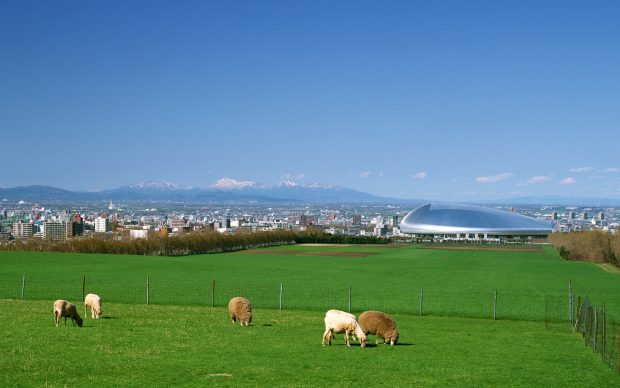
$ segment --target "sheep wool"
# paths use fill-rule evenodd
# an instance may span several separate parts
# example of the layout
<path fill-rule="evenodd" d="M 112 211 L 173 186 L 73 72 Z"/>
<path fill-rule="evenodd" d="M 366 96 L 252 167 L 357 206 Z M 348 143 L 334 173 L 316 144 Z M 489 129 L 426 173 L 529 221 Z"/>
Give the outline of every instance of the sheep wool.
<path fill-rule="evenodd" d="M 393 345 L 397 343 L 399 336 L 399 332 L 397 328 L 396 323 L 392 317 L 380 311 L 366 311 L 359 316 L 359 324 L 365 334 L 373 334 L 377 336 L 377 338 L 383 338 L 384 342 Z"/>
<path fill-rule="evenodd" d="M 77 309 L 75 305 L 65 300 L 56 300 L 54 303 L 54 317 L 55 325 L 58 327 L 61 318 L 64 317 L 65 319 L 65 326 L 66 324 L 67 317 L 71 318 L 74 325 L 76 324 L 80 327 L 82 327 L 83 321 L 77 312 Z"/>
<path fill-rule="evenodd" d="M 234 297 L 229 301 L 228 308 L 231 320 L 234 324 L 238 319 L 240 324 L 247 326 L 252 322 L 252 307 L 250 302 L 248 299 L 241 297 Z"/>
<path fill-rule="evenodd" d="M 87 314 L 87 307 L 91 307 L 91 317 L 96 319 L 100 318 L 102 313 L 101 309 L 102 303 L 101 299 L 98 295 L 90 293 L 85 296 L 84 305 L 85 312 L 84 314 L 86 318 Z"/>

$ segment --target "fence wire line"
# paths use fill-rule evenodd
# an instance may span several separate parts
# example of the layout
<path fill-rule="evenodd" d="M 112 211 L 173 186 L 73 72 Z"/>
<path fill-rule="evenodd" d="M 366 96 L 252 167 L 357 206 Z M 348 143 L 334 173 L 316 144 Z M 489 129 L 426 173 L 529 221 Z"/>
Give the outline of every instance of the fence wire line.
<path fill-rule="evenodd" d="M 479 318 L 493 318 L 496 311 L 497 319 L 536 320 L 548 322 L 567 322 L 569 301 L 561 294 L 544 296 L 534 293 L 504 293 L 500 288 L 495 299 L 495 290 L 471 290 L 466 293 L 434 287 L 412 287 L 409 295 L 386 288 L 382 290 L 351 287 L 351 311 L 381 310 L 396 314 L 447 316 Z M 206 280 L 202 283 L 189 282 L 185 283 L 160 277 L 150 276 L 148 282 L 148 304 L 173 305 L 195 305 L 225 307 L 232 296 L 244 296 L 250 299 L 255 308 L 274 309 L 280 308 L 294 310 L 324 311 L 335 308 L 345 311 L 349 309 L 349 284 L 343 284 L 328 288 L 307 288 L 285 283 L 262 284 L 250 283 L 240 284 L 236 282 L 215 279 L 215 289 L 212 280 Z M 83 300 L 83 293 L 96 292 L 108 303 L 147 304 L 147 277 L 140 281 L 97 277 L 73 277 L 50 282 L 42 275 L 26 276 L 25 281 L 20 274 L 14 281 L 0 284 L 0 298 L 5 299 L 47 300 L 64 299 L 75 302 Z M 280 300 L 280 286 L 282 285 L 282 299 Z"/>
<path fill-rule="evenodd" d="M 620 349 L 620 320 L 606 312 L 604 304 L 595 304 L 587 296 L 583 298 L 579 298 L 578 310 L 575 322 L 573 327 L 573 331 L 579 333 L 583 336 L 585 346 L 591 348 L 593 352 L 601 356 L 601 361 L 619 373 L 620 373 L 620 362 L 618 353 Z"/>

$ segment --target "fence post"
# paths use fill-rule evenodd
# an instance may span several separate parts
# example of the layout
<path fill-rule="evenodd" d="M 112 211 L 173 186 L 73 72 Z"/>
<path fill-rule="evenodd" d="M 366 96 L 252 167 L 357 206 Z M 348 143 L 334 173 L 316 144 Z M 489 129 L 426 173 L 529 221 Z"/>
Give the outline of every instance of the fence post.
<path fill-rule="evenodd" d="M 211 301 L 212 307 L 214 307 L 215 297 L 215 280 L 213 280 L 212 283 L 212 296 Z"/>
<path fill-rule="evenodd" d="M 573 310 L 572 291 L 572 283 L 570 278 L 569 280 L 569 320 L 572 325 L 573 321 Z"/>
<path fill-rule="evenodd" d="M 283 292 L 283 285 L 284 284 L 280 283 L 279 298 L 279 309 L 282 310 L 282 306 Z"/>
<path fill-rule="evenodd" d="M 22 282 L 21 297 L 22 301 L 26 300 L 25 299 L 25 284 L 26 274 L 24 271 L 22 278 Z"/>
<path fill-rule="evenodd" d="M 150 280 L 148 276 L 147 275 L 146 290 L 146 304 L 149 305 L 150 303 Z"/>
<path fill-rule="evenodd" d="M 351 294 L 352 294 L 351 290 L 351 286 L 349 286 L 348 299 L 348 312 L 351 313 Z"/>
<path fill-rule="evenodd" d="M 597 350 L 597 329 L 598 331 L 597 322 L 597 318 L 598 316 L 596 307 L 593 307 L 593 333 L 592 344 L 593 350 L 596 354 Z"/>
<path fill-rule="evenodd" d="M 421 288 L 420 291 L 420 297 L 419 312 L 421 318 L 423 314 L 423 288 Z"/>
<path fill-rule="evenodd" d="M 493 319 L 496 320 L 497 318 L 497 290 L 494 290 L 494 302 L 493 315 Z"/>
<path fill-rule="evenodd" d="M 83 275 L 82 296 L 82 300 L 86 299 L 85 298 L 85 291 L 86 279 L 85 275 Z"/>
<path fill-rule="evenodd" d="M 605 304 L 603 303 L 601 308 L 602 330 L 601 334 L 602 340 L 601 346 L 602 362 L 605 363 L 606 359 L 605 360 L 606 354 L 606 323 L 605 308 Z"/>

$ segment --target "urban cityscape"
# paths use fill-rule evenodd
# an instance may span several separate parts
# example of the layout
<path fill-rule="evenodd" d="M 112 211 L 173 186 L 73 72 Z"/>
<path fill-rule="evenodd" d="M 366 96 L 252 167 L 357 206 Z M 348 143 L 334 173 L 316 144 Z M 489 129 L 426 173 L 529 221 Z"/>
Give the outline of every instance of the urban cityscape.
<path fill-rule="evenodd" d="M 161 202 L 133 202 L 31 203 L 21 200 L 16 202 L 4 199 L 0 204 L 0 242 L 8 244 L 17 239 L 35 239 L 58 240 L 104 236 L 120 239 L 147 238 L 154 234 L 173 236 L 190 232 L 206 232 L 211 231 L 234 234 L 239 231 L 255 231 L 286 230 L 303 231 L 309 228 L 333 234 L 385 237 L 402 236 L 398 225 L 405 215 L 415 208 L 416 204 L 357 204 L 353 203 L 296 205 L 282 204 L 213 205 Z M 554 232 L 600 230 L 615 233 L 620 223 L 620 208 L 536 205 L 489 205 L 487 206 L 552 222 Z"/>

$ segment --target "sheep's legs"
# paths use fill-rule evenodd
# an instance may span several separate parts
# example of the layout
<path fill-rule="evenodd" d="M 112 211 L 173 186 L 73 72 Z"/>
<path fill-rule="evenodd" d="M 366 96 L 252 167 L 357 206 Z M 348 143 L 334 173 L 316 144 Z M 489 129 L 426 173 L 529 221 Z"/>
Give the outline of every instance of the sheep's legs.
<path fill-rule="evenodd" d="M 345 342 L 346 346 L 349 346 L 350 348 L 350 344 L 349 337 L 350 333 L 347 329 L 345 332 Z"/>
<path fill-rule="evenodd" d="M 327 338 L 328 342 L 328 345 L 331 345 L 331 340 L 332 336 L 331 335 L 331 330 L 327 328 L 323 335 L 322 346 L 325 346 L 325 341 Z"/>

